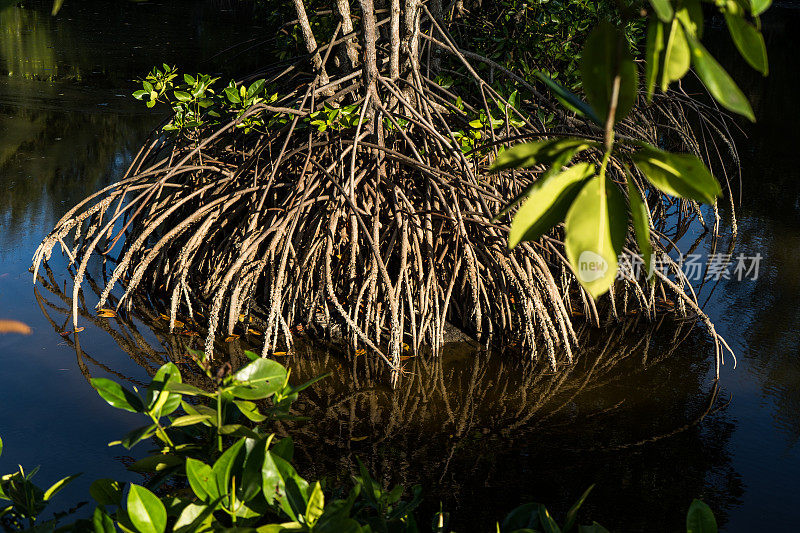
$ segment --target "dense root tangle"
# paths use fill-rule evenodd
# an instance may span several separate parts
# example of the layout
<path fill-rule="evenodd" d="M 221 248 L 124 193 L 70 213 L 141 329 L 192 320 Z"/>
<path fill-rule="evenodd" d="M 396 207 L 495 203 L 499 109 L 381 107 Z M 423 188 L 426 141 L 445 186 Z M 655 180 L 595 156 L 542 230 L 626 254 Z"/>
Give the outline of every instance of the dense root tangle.
<path fill-rule="evenodd" d="M 670 292 L 680 313 L 703 315 L 676 265 L 654 286 L 628 275 L 599 306 L 576 284 L 563 254 L 559 230 L 537 242 L 506 250 L 507 219 L 494 223 L 492 217 L 538 175 L 537 171 L 513 172 L 487 177 L 480 172 L 501 146 L 550 134 L 530 120 L 536 109 L 557 112 L 554 104 L 530 85 L 490 61 L 457 49 L 442 21 L 434 19 L 427 5 L 414 0 L 392 1 L 390 10 L 375 12 L 372 0 L 360 0 L 360 21 L 354 27 L 345 0 L 333 5 L 341 19 L 328 44 L 317 47 L 300 0 L 295 1 L 310 53 L 307 60 L 267 75 L 284 96 L 270 105 L 258 104 L 241 117 L 190 137 L 155 134 L 120 181 L 90 197 L 66 214 L 36 252 L 35 268 L 60 244 L 75 265 L 74 303 L 92 255 L 115 263 L 97 305 L 103 307 L 117 282 L 126 287 L 119 306 L 142 288 L 167 303 L 172 325 L 179 314 L 205 326 L 205 351 L 211 353 L 217 334 L 232 334 L 251 314 L 258 314 L 264 325 L 263 355 L 292 348 L 292 326 L 313 323 L 338 331 L 348 344 L 374 352 L 390 366 L 393 384 L 398 380 L 404 343 L 415 353 L 427 345 L 436 354 L 448 321 L 482 339 L 512 340 L 537 359 L 541 350 L 554 367 L 560 357 L 570 361 L 577 341 L 570 317 L 579 313 L 596 325 L 636 308 L 651 318 Z M 483 130 L 484 148 L 465 155 L 453 132 L 466 126 L 469 113 L 491 112 L 504 100 L 470 65 L 481 61 L 525 87 L 532 96 L 518 111 L 508 108 L 522 126 Z M 308 125 L 308 114 L 327 106 L 357 105 L 359 119 L 355 125 L 321 132 Z M 656 142 L 658 106 L 627 121 L 620 133 Z M 667 213 L 681 211 L 680 225 L 693 218 L 697 206 L 668 200 L 651 194 L 655 226 L 664 225 Z M 460 94 L 464 109 L 455 106 L 456 96 L 432 81 L 438 64 L 447 62 L 468 94 Z M 253 116 L 287 118 L 282 125 L 247 135 L 235 125 Z M 666 101 L 660 120 L 683 135 L 688 129 L 682 106 Z M 597 139 L 598 132 L 568 116 L 560 115 L 564 131 Z M 72 248 L 64 240 L 74 230 Z M 310 63 L 314 75 L 300 71 Z M 362 52 L 354 54 L 357 36 Z"/>

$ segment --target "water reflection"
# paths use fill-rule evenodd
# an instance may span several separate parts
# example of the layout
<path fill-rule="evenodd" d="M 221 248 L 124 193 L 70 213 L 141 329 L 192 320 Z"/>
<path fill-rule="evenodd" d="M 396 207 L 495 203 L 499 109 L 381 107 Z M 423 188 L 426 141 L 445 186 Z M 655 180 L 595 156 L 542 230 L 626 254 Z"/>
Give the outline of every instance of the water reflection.
<path fill-rule="evenodd" d="M 728 442 L 733 426 L 724 414 L 716 386 L 707 386 L 709 342 L 701 330 L 690 323 L 665 320 L 655 324 L 634 319 L 608 331 L 584 327 L 578 331 L 584 349 L 577 363 L 554 372 L 541 363 L 519 361 L 518 356 L 484 352 L 467 343 L 448 345 L 440 358 L 411 357 L 406 362 L 403 388 L 389 389 L 383 366 L 371 358 L 303 347 L 284 361 L 299 382 L 330 371 L 331 375 L 303 394 L 296 404 L 296 413 L 310 418 L 309 422 L 280 426 L 280 432 L 292 435 L 298 443 L 297 461 L 304 475 L 333 478 L 345 484 L 357 470 L 357 456 L 385 483 L 422 484 L 427 498 L 420 516 L 434 513 L 440 501 L 453 513 L 455 529 L 489 529 L 496 517 L 523 501 L 546 500 L 556 512 L 565 512 L 579 492 L 591 483 L 599 484 L 587 508 L 587 514 L 618 530 L 644 530 L 656 523 L 670 529 L 680 527 L 687 494 L 704 497 L 717 511 L 721 524 L 742 491 L 741 480 L 730 465 Z M 187 348 L 202 344 L 188 323 L 181 334 L 168 334 L 168 322 L 144 300 L 114 319 L 98 318 L 92 307 L 101 288 L 90 278 L 79 311 L 88 329 L 79 335 L 66 335 L 65 341 L 77 351 L 79 365 L 87 378 L 98 372 L 119 374 L 103 356 L 80 345 L 80 340 L 109 334 L 150 376 L 165 361 L 176 361 L 195 384 L 208 386 L 201 375 L 193 375 Z M 51 326 L 61 334 L 70 331 L 70 296 L 62 291 L 54 274 L 46 268 L 36 297 Z M 242 365 L 246 342 L 219 343 L 216 364 Z M 120 373 L 119 378 L 141 384 Z"/>

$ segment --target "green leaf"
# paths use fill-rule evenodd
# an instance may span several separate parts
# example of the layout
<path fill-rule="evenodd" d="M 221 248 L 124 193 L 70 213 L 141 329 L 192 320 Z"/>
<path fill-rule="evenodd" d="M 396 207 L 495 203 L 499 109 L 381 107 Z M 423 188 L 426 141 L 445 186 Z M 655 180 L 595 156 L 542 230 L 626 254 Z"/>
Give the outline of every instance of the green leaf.
<path fill-rule="evenodd" d="M 293 459 L 294 447 L 293 439 L 288 436 L 281 439 L 274 444 L 271 449 L 272 453 L 284 459 L 288 462 L 291 462 Z"/>
<path fill-rule="evenodd" d="M 132 92 L 133 97 L 137 99 L 137 100 L 141 100 L 145 97 L 144 96 L 149 94 L 149 92 L 144 90 L 138 90 L 133 93 Z"/>
<path fill-rule="evenodd" d="M 91 495 L 99 505 L 105 506 L 120 505 L 123 495 L 122 486 L 119 482 L 111 479 L 103 478 L 94 481 L 91 485 L 89 490 Z"/>
<path fill-rule="evenodd" d="M 610 533 L 607 529 L 598 523 L 593 521 L 593 524 L 589 526 L 582 526 L 584 525 L 579 526 L 579 533 Z"/>
<path fill-rule="evenodd" d="M 168 383 L 181 383 L 182 379 L 179 369 L 175 364 L 170 362 L 165 364 L 159 368 L 154 377 L 147 390 L 146 401 L 147 409 L 157 418 L 171 414 L 180 406 L 181 398 L 180 394 L 171 393 L 165 390 Z"/>
<path fill-rule="evenodd" d="M 183 459 L 179 456 L 168 454 L 158 454 L 149 456 L 137 461 L 128 467 L 128 469 L 135 472 L 148 473 L 152 473 L 161 472 L 170 468 L 183 464 Z"/>
<path fill-rule="evenodd" d="M 561 533 L 561 529 L 560 529 L 555 521 L 549 513 L 545 506 L 540 504 L 540 518 L 544 533 Z"/>
<path fill-rule="evenodd" d="M 177 90 L 173 92 L 176 99 L 182 102 L 188 102 L 192 100 L 193 98 L 191 94 L 187 92 L 183 91 L 179 91 Z"/>
<path fill-rule="evenodd" d="M 196 82 L 195 78 L 192 76 L 188 74 L 184 74 L 184 81 L 189 85 L 194 85 Z"/>
<path fill-rule="evenodd" d="M 206 415 L 187 415 L 176 418 L 169 427 L 182 427 L 194 425 L 210 420 L 212 416 Z"/>
<path fill-rule="evenodd" d="M 772 0 L 750 0 L 751 11 L 753 16 L 759 16 L 771 6 Z"/>
<path fill-rule="evenodd" d="M 513 249 L 519 242 L 538 239 L 543 234 L 564 219 L 570 206 L 589 177 L 594 174 L 594 165 L 589 163 L 579 163 L 556 175 L 540 179 L 536 181 L 528 194 L 528 198 L 515 215 L 510 228 L 508 240 L 508 248 Z"/>
<path fill-rule="evenodd" d="M 281 508 L 290 516 L 300 518 L 308 507 L 308 496 L 307 498 L 308 489 L 307 484 L 302 490 L 298 483 L 298 476 L 291 476 L 284 478 L 285 488 L 285 498 L 281 503 Z"/>
<path fill-rule="evenodd" d="M 589 486 L 568 512 L 566 516 L 564 525 L 563 530 L 568 533 L 574 526 L 577 518 L 577 514 L 579 510 L 594 487 L 594 483 L 593 485 Z"/>
<path fill-rule="evenodd" d="M 580 70 L 583 87 L 589 103 L 604 124 L 609 113 L 616 77 L 619 76 L 619 84 L 617 106 L 613 119 L 615 123 L 621 121 L 627 114 L 636 102 L 638 74 L 624 35 L 612 25 L 604 22 L 599 24 L 588 37 L 584 46 Z"/>
<path fill-rule="evenodd" d="M 728 13 L 725 13 L 725 19 L 731 36 L 737 48 L 742 56 L 752 67 L 760 72 L 765 76 L 768 74 L 768 63 L 766 47 L 762 34 L 756 27 L 740 16 Z"/>
<path fill-rule="evenodd" d="M 121 441 L 121 444 L 127 449 L 132 448 L 135 444 L 153 436 L 157 430 L 157 426 L 154 424 L 144 426 L 133 430 L 126 434 Z"/>
<path fill-rule="evenodd" d="M 0 439 L 0 456 L 2 456 L 3 446 L 3 442 L 1 437 Z"/>
<path fill-rule="evenodd" d="M 212 505 L 200 505 L 191 503 L 185 507 L 182 511 L 173 527 L 173 532 L 188 533 L 193 533 L 197 531 L 214 531 L 211 526 L 213 522 L 213 518 L 212 514 L 218 502 L 212 502 Z"/>
<path fill-rule="evenodd" d="M 652 245 L 650 239 L 649 211 L 638 190 L 629 172 L 626 172 L 629 203 L 636 239 L 649 278 L 651 273 L 652 251 Z"/>
<path fill-rule="evenodd" d="M 723 107 L 746 117 L 752 121 L 756 121 L 752 109 L 747 99 L 729 75 L 708 52 L 697 39 L 689 35 L 688 39 L 691 50 L 692 63 L 697 73 L 711 94 Z"/>
<path fill-rule="evenodd" d="M 281 389 L 287 376 L 287 371 L 283 366 L 274 360 L 259 358 L 238 371 L 233 376 L 234 380 L 241 384 L 230 389 L 231 393 L 236 397 L 249 400 L 256 400 L 269 397 Z"/>
<path fill-rule="evenodd" d="M 550 90 L 554 93 L 556 97 L 563 106 L 579 115 L 584 116 L 588 118 L 597 124 L 602 125 L 601 121 L 592 107 L 577 96 L 571 92 L 564 88 L 542 72 L 536 71 L 532 73 L 547 85 Z"/>
<path fill-rule="evenodd" d="M 654 19 L 649 22 L 648 27 L 645 70 L 645 84 L 648 104 L 652 99 L 660 66 L 661 53 L 664 47 L 664 38 L 663 31 L 664 25 Z"/>
<path fill-rule="evenodd" d="M 241 103 L 241 99 L 238 90 L 234 87 L 226 87 L 224 91 L 229 101 L 233 103 Z"/>
<path fill-rule="evenodd" d="M 681 23 L 686 34 L 696 37 L 698 39 L 702 38 L 703 26 L 703 14 L 700 0 L 681 0 L 681 8 L 677 10 L 675 15 L 677 20 Z"/>
<path fill-rule="evenodd" d="M 312 488 L 304 514 L 306 523 L 313 526 L 323 513 L 324 507 L 324 494 L 318 480 Z"/>
<path fill-rule="evenodd" d="M 259 440 L 254 443 L 247 453 L 241 473 L 237 496 L 242 501 L 247 502 L 256 496 L 262 490 L 262 469 L 267 452 L 274 435 L 270 435 Z"/>
<path fill-rule="evenodd" d="M 652 7 L 657 16 L 661 21 L 665 22 L 669 22 L 672 18 L 674 13 L 670 0 L 649 0 Z"/>
<path fill-rule="evenodd" d="M 538 164 L 545 165 L 552 165 L 557 162 L 562 162 L 554 171 L 559 171 L 575 154 L 590 147 L 599 145 L 596 142 L 578 138 L 569 137 L 545 140 L 519 144 L 508 149 L 499 154 L 490 168 L 491 173 L 513 168 L 519 169 L 531 167 Z"/>
<path fill-rule="evenodd" d="M 252 402 L 244 400 L 234 400 L 234 403 L 242 414 L 251 421 L 259 423 L 267 419 L 267 415 L 261 414 L 256 404 Z"/>
<path fill-rule="evenodd" d="M 714 514 L 708 505 L 698 499 L 694 499 L 689 508 L 686 519 L 686 527 L 687 533 L 717 533 L 718 529 Z"/>
<path fill-rule="evenodd" d="M 288 462 L 279 456 L 271 452 L 266 453 L 262 471 L 262 489 L 265 499 L 271 504 L 276 501 L 281 507 L 293 520 L 297 519 L 291 506 L 286 499 L 286 480 L 293 479 L 295 483 L 303 493 L 307 493 L 308 489 L 308 483 L 298 475 L 293 466 Z"/>
<path fill-rule="evenodd" d="M 197 497 L 201 500 L 205 502 L 218 498 L 220 494 L 216 482 L 214 472 L 210 466 L 196 459 L 190 457 L 186 459 L 186 472 L 190 486 Z"/>
<path fill-rule="evenodd" d="M 691 55 L 686 36 L 682 27 L 678 20 L 674 19 L 670 26 L 666 44 L 664 48 L 664 54 L 662 63 L 661 90 L 665 92 L 671 82 L 681 79 L 689 70 L 691 63 Z"/>
<path fill-rule="evenodd" d="M 575 272 L 577 279 L 592 297 L 596 299 L 610 288 L 616 276 L 618 265 L 618 257 L 624 245 L 627 229 L 626 205 L 623 197 L 616 185 L 607 178 L 596 176 L 583 187 L 567 213 L 565 223 L 566 234 L 565 243 L 567 257 Z"/>
<path fill-rule="evenodd" d="M 676 154 L 663 151 L 644 143 L 639 143 L 640 149 L 632 157 L 634 162 L 651 184 L 663 192 L 677 197 L 689 199 L 704 203 L 713 204 L 716 198 L 721 195 L 721 188 L 719 183 L 711 174 L 699 158 L 691 154 Z"/>
<path fill-rule="evenodd" d="M 540 518 L 539 511 L 541 506 L 537 503 L 527 503 L 514 508 L 504 519 L 500 528 L 503 533 L 509 533 L 518 531 L 533 530 L 538 530 L 540 523 Z"/>
<path fill-rule="evenodd" d="M 134 526 L 142 533 L 162 533 L 166 530 L 167 516 L 166 509 L 157 496 L 147 489 L 138 485 L 132 484 L 127 499 L 127 512 L 130 519 Z"/>
<path fill-rule="evenodd" d="M 48 501 L 68 484 L 76 478 L 82 474 L 75 474 L 64 478 L 58 481 L 46 490 L 43 496 L 43 501 Z"/>
<path fill-rule="evenodd" d="M 163 389 L 173 393 L 191 396 L 210 396 L 212 395 L 192 385 L 183 383 L 179 381 L 167 381 Z"/>
<path fill-rule="evenodd" d="M 251 98 L 260 93 L 263 88 L 265 81 L 264 79 L 260 79 L 255 82 L 249 86 L 247 90 L 246 97 Z"/>
<path fill-rule="evenodd" d="M 116 529 L 114 525 L 114 521 L 102 507 L 97 507 L 94 512 L 92 518 L 92 522 L 95 533 L 116 533 Z"/>
<path fill-rule="evenodd" d="M 230 493 L 230 482 L 232 473 L 235 465 L 241 466 L 245 456 L 241 453 L 246 439 L 241 438 L 224 452 L 217 460 L 212 468 L 219 496 Z"/>
<path fill-rule="evenodd" d="M 91 384 L 97 391 L 99 395 L 113 407 L 133 412 L 144 412 L 144 407 L 141 400 L 137 395 L 113 381 L 105 378 L 95 378 L 91 380 Z"/>

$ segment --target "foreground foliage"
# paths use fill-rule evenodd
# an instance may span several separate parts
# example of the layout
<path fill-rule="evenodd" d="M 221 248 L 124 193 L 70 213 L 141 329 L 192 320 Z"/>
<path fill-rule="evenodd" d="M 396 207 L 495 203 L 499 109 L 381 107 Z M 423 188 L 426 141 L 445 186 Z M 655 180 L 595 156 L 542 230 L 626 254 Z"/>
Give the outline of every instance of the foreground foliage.
<path fill-rule="evenodd" d="M 11 502 L 0 511 L 0 526 L 6 531 L 77 531 L 150 533 L 219 531 L 275 533 L 282 532 L 387 532 L 448 531 L 448 513 L 437 512 L 430 528 L 419 525 L 413 512 L 423 498 L 419 486 L 413 489 L 409 498 L 401 485 L 387 490 L 373 479 L 362 464 L 351 488 L 325 486 L 324 481 L 307 481 L 291 465 L 295 448 L 290 437 L 277 438 L 271 431 L 271 423 L 292 417 L 288 409 L 302 391 L 316 380 L 294 387 L 289 384 L 289 372 L 277 362 L 251 354 L 252 362 L 234 373 L 228 367 L 214 373 L 201 353 L 194 353 L 199 368 L 218 385 L 211 393 L 183 382 L 180 371 L 172 362 L 161 367 L 143 394 L 105 378 L 93 378 L 92 385 L 111 407 L 142 414 L 149 422 L 113 443 L 128 448 L 152 440 L 158 447 L 128 468 L 146 476 L 144 485 L 107 479 L 94 480 L 89 491 L 95 504 L 91 518 L 65 523 L 67 517 L 78 509 L 55 514 L 53 519 L 39 520 L 52 498 L 77 476 L 66 477 L 43 491 L 31 481 L 37 470 L 27 473 L 23 470 L 0 477 L 0 500 Z M 561 527 L 542 504 L 523 504 L 512 511 L 497 526 L 497 532 L 606 532 L 601 525 L 577 526 L 577 513 L 591 490 L 591 486 L 567 513 Z M 695 533 L 716 532 L 716 524 L 709 507 L 695 499 L 687 517 L 687 531 Z"/>

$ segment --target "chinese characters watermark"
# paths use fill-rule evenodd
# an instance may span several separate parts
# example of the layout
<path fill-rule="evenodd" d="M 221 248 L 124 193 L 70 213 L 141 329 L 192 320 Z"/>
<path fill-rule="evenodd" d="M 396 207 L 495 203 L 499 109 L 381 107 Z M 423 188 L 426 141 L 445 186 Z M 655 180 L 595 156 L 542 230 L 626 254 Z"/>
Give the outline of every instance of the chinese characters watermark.
<path fill-rule="evenodd" d="M 617 279 L 637 278 L 652 271 L 657 271 L 664 275 L 675 274 L 678 269 L 688 281 L 693 282 L 728 280 L 757 280 L 760 274 L 762 256 L 759 252 L 754 255 L 714 253 L 705 257 L 701 254 L 682 254 L 677 260 L 665 256 L 653 257 L 649 269 L 639 256 L 622 255 L 619 259 L 619 270 L 617 274 Z"/>

